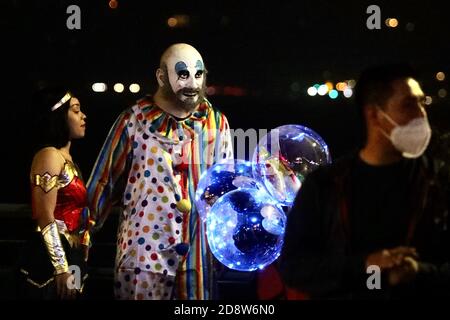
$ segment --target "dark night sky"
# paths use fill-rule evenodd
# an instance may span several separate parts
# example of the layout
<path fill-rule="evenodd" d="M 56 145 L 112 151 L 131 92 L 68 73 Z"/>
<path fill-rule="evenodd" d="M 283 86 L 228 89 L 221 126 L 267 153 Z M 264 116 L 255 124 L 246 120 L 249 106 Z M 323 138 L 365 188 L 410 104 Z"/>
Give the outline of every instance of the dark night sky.
<path fill-rule="evenodd" d="M 409 61 L 419 70 L 425 90 L 434 99 L 430 109 L 430 117 L 435 124 L 448 129 L 450 121 L 449 103 L 450 94 L 445 98 L 437 98 L 439 88 L 448 88 L 450 47 L 450 23 L 444 1 L 346 1 L 170 1 L 142 1 L 118 0 L 119 6 L 114 11 L 108 7 L 108 0 L 72 1 L 2 0 L 0 4 L 0 25 L 2 44 L 2 108 L 5 124 L 0 131 L 3 150 L 2 161 L 7 181 L 19 180 L 17 190 L 5 190 L 1 194 L 0 202 L 27 202 L 27 176 L 30 158 L 26 150 L 26 138 L 30 135 L 25 124 L 28 97 L 39 84 L 50 82 L 65 83 L 77 89 L 80 94 L 80 100 L 88 115 L 88 129 L 86 139 L 75 143 L 73 152 L 87 178 L 108 130 L 117 115 L 145 92 L 152 92 L 155 87 L 154 74 L 161 52 L 173 42 L 187 42 L 193 44 L 202 54 L 209 70 L 208 84 L 220 86 L 237 86 L 245 89 L 247 93 L 245 97 L 211 96 L 210 101 L 226 113 L 233 128 L 272 128 L 282 124 L 295 123 L 310 126 L 326 140 L 335 157 L 355 147 L 354 101 L 341 97 L 333 101 L 326 97 L 307 97 L 306 90 L 309 86 L 329 80 L 334 82 L 357 78 L 360 71 L 370 65 L 383 62 Z M 90 88 L 93 82 L 105 82 L 111 87 L 116 82 L 127 84 L 137 81 L 143 89 L 139 94 L 118 94 L 110 90 L 105 93 L 93 93 Z M 382 30 L 368 30 L 366 26 L 366 9 L 372 3 L 381 7 Z M 66 7 L 75 3 L 81 7 L 81 30 L 67 30 L 66 25 Z M 177 13 L 189 16 L 189 25 L 182 28 L 169 28 L 166 20 Z M 388 28 L 383 22 L 390 16 L 400 20 L 397 28 Z M 439 71 L 447 72 L 447 81 L 438 83 L 433 76 Z M 405 29 L 408 22 L 415 24 L 413 32 Z"/>

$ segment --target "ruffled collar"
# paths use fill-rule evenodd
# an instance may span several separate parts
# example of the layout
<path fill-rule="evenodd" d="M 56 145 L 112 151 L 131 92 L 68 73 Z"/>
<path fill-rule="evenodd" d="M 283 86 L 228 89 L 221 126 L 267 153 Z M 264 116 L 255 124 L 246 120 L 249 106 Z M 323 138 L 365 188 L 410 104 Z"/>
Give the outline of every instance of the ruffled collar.
<path fill-rule="evenodd" d="M 150 135 L 157 136 L 154 138 L 164 140 L 173 143 L 187 142 L 189 138 L 194 136 L 194 130 L 205 127 L 209 115 L 212 111 L 212 107 L 209 101 L 205 99 L 190 116 L 185 119 L 181 120 L 164 111 L 154 103 L 150 96 L 146 96 L 133 107 L 133 111 L 145 134 L 149 133 Z"/>

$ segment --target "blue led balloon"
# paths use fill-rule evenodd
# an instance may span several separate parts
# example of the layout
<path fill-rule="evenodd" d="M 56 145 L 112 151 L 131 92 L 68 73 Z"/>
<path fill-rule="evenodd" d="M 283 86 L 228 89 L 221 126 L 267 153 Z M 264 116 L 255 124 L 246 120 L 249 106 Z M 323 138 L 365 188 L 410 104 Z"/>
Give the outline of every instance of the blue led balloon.
<path fill-rule="evenodd" d="M 195 204 L 201 219 L 205 221 L 208 213 L 212 205 L 221 197 L 225 194 L 240 187 L 257 187 L 258 183 L 253 177 L 252 168 L 251 163 L 239 159 L 228 162 L 216 164 L 210 167 L 207 171 L 203 173 L 198 183 L 195 198 Z"/>
<path fill-rule="evenodd" d="M 331 163 L 331 159 L 328 147 L 324 140 L 315 132 L 309 128 L 299 125 L 283 125 L 272 130 L 265 136 L 260 141 L 254 152 L 252 161 L 254 177 L 266 188 L 269 194 L 281 204 L 287 206 L 291 206 L 306 176 L 319 166 Z"/>
<path fill-rule="evenodd" d="M 286 221 L 286 216 L 279 206 L 267 193 L 264 189 L 248 188 L 240 188 L 226 194 L 217 200 L 207 216 L 206 223 L 208 242 L 212 252 L 217 259 L 226 266 L 232 269 L 242 271 L 251 271 L 263 268 L 273 262 L 280 254 L 282 246 Z"/>

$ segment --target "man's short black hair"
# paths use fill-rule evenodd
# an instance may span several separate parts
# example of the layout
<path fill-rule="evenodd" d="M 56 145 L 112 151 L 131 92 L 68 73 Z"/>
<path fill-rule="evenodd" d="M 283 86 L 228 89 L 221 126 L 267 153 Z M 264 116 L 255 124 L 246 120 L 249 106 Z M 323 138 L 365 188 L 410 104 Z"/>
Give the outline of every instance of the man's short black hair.
<path fill-rule="evenodd" d="M 387 64 L 369 68 L 362 72 L 357 82 L 355 89 L 355 100 L 357 104 L 361 108 L 369 104 L 383 106 L 392 95 L 393 93 L 392 83 L 396 80 L 410 78 L 416 78 L 418 73 L 408 64 Z"/>
<path fill-rule="evenodd" d="M 411 65 L 404 63 L 399 63 L 395 64 L 387 64 L 370 67 L 362 72 L 358 80 L 354 89 L 354 96 L 357 107 L 358 127 L 361 147 L 366 143 L 367 135 L 367 126 L 364 112 L 364 108 L 369 105 L 376 105 L 383 107 L 388 100 L 394 93 L 393 82 L 397 80 L 406 79 L 411 77 L 417 79 L 417 73 Z"/>

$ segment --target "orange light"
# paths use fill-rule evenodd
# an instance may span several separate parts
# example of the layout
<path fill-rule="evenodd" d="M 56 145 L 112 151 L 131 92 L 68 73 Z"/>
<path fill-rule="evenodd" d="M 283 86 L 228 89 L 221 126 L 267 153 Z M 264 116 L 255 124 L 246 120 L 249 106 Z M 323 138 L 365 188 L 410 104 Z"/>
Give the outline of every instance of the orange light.
<path fill-rule="evenodd" d="M 347 84 L 344 82 L 338 82 L 336 85 L 336 89 L 339 91 L 343 91 L 347 88 Z"/>
<path fill-rule="evenodd" d="M 385 22 L 388 27 L 394 28 L 398 26 L 398 20 L 395 18 L 387 18 Z"/>
<path fill-rule="evenodd" d="M 325 85 L 327 86 L 328 90 L 329 91 L 333 89 L 333 83 L 331 82 L 326 82 Z"/>
<path fill-rule="evenodd" d="M 178 20 L 176 18 L 172 17 L 168 19 L 167 23 L 169 27 L 173 28 L 177 26 L 178 22 Z"/>
<path fill-rule="evenodd" d="M 443 72 L 438 72 L 436 75 L 436 79 L 439 81 L 441 81 L 445 80 L 445 73 Z"/>
<path fill-rule="evenodd" d="M 109 7 L 112 9 L 116 9 L 118 6 L 118 1 L 116 0 L 110 0 L 109 3 Z"/>

